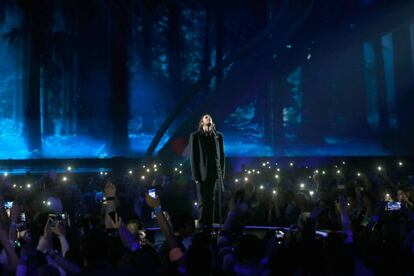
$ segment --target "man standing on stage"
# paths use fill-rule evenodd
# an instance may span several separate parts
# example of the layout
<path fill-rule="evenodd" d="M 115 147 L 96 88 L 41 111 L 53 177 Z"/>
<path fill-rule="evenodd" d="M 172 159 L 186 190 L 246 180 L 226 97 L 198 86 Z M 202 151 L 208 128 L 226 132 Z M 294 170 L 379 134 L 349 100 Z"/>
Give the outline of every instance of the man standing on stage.
<path fill-rule="evenodd" d="M 220 168 L 223 179 L 224 177 L 225 165 L 224 158 L 223 135 L 215 130 L 215 126 L 213 122 L 212 118 L 208 113 L 202 116 L 199 122 L 198 131 L 191 133 L 189 144 L 190 146 L 190 159 L 192 175 L 192 179 L 196 182 L 197 190 L 198 204 L 200 213 L 199 222 L 203 228 L 210 228 L 213 222 L 213 217 L 214 195 L 216 181 L 219 180 L 218 175 L 218 164 Z"/>

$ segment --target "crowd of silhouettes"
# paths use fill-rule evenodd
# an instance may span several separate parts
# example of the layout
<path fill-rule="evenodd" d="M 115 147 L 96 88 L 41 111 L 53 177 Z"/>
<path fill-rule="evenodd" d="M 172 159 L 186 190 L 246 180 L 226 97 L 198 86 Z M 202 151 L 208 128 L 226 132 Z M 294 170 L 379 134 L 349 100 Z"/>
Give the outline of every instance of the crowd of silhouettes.
<path fill-rule="evenodd" d="M 414 242 L 414 187 L 408 170 L 377 168 L 370 172 L 364 173 L 344 164 L 322 168 L 296 167 L 292 165 L 283 168 L 264 164 L 255 168 L 244 168 L 239 172 L 229 172 L 224 195 L 225 217 L 223 222 L 210 229 L 198 229 L 196 221 L 198 204 L 195 200 L 195 187 L 186 174 L 170 173 L 166 170 L 143 180 L 132 175 L 67 175 L 63 182 L 62 176 L 51 172 L 41 176 L 4 176 L 1 181 L 0 248 L 0 274 L 6 275 L 217 275 L 383 275 L 391 273 L 398 275 L 413 275 L 414 269 L 410 262 L 413 258 Z"/>

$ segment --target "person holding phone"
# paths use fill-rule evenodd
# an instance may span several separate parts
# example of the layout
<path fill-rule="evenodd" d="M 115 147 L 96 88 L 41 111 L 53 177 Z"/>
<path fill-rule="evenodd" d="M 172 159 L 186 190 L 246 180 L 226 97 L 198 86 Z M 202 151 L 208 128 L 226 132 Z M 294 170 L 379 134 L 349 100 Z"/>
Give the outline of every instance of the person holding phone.
<path fill-rule="evenodd" d="M 220 133 L 215 131 L 215 126 L 212 118 L 209 114 L 205 114 L 201 118 L 198 125 L 198 131 L 191 133 L 189 142 L 190 150 L 190 158 L 192 177 L 196 184 L 199 210 L 200 213 L 199 220 L 200 225 L 205 228 L 210 228 L 213 222 L 214 190 L 218 175 L 217 164 L 220 164 L 222 176 L 223 180 L 225 168 L 224 158 L 223 135 Z M 215 135 L 218 135 L 218 146 L 216 143 Z"/>
<path fill-rule="evenodd" d="M 409 194 L 410 191 L 408 187 L 404 185 L 400 185 L 398 188 L 397 193 L 398 202 L 400 202 L 402 206 L 403 206 L 411 211 L 414 209 L 413 203 L 410 201 Z"/>

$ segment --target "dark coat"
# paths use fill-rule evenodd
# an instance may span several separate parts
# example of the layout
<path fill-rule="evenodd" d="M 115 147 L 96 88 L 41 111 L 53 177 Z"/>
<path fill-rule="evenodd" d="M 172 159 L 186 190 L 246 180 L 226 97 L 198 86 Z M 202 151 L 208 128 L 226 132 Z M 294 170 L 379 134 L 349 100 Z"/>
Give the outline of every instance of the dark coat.
<path fill-rule="evenodd" d="M 208 161 L 207 154 L 215 154 L 216 150 L 211 153 L 207 153 L 206 146 L 201 141 L 200 137 L 205 134 L 200 131 L 195 132 L 191 133 L 189 142 L 190 148 L 190 159 L 192 175 L 192 178 L 194 181 L 203 182 L 207 179 L 207 170 L 212 167 L 207 164 Z M 219 158 L 221 166 L 223 177 L 224 179 L 225 167 L 225 162 L 223 141 L 223 137 L 222 133 L 218 132 L 219 140 L 219 145 L 220 153 Z"/>

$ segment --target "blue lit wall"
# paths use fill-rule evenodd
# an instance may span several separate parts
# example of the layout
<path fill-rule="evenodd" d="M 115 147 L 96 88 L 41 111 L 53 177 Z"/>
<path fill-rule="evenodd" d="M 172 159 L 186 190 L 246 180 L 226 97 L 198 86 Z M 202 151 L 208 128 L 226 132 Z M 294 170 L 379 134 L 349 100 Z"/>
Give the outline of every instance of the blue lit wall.
<path fill-rule="evenodd" d="M 114 89 L 112 50 L 119 45 L 109 43 L 115 27 L 101 28 L 103 19 L 97 15 L 95 19 L 80 18 L 78 32 L 73 32 L 59 7 L 52 14 L 53 18 L 41 56 L 39 71 L 40 115 L 36 120 L 40 127 L 40 144 L 33 146 L 28 117 L 28 52 L 25 45 L 22 10 L 12 6 L 1 16 L 0 27 L 0 159 L 61 158 L 107 158 L 115 156 L 135 157 L 143 155 L 160 126 L 190 88 L 210 69 L 216 65 L 217 49 L 215 45 L 214 26 L 204 10 L 193 11 L 184 7 L 181 14 L 179 48 L 171 50 L 169 38 L 164 34 L 170 31 L 165 7 L 155 10 L 151 31 L 151 46 L 145 45 L 145 23 L 140 18 L 133 22 L 125 48 L 126 53 L 128 102 L 123 108 L 127 115 L 127 139 L 124 145 L 114 145 L 117 133 L 114 129 L 119 108 L 113 112 Z M 225 138 L 225 148 L 228 156 L 256 157 L 263 156 L 365 156 L 414 154 L 413 130 L 410 124 L 414 74 L 401 78 L 401 68 L 410 68 L 414 72 L 414 26 L 402 26 L 408 31 L 405 37 L 392 32 L 316 59 L 310 55 L 288 72 L 273 75 L 258 86 L 237 90 L 237 97 L 227 98 L 225 92 L 220 95 L 220 100 L 229 103 L 216 123 Z M 178 117 L 160 141 L 156 152 L 168 143 L 184 119 Z M 199 105 L 213 91 L 218 81 L 213 77 L 203 91 L 194 96 Z M 223 57 L 229 56 L 235 39 L 223 42 Z M 233 67 L 229 66 L 223 71 L 223 82 L 232 73 Z M 151 61 L 145 65 L 144 54 L 150 51 Z M 76 44 L 65 47 L 70 41 L 61 36 L 77 40 Z M 246 39 L 237 43 L 243 44 L 251 34 L 244 30 Z M 185 152 L 186 141 L 178 146 Z M 214 117 L 214 105 L 208 107 Z M 250 26 L 249 32 L 256 33 L 256 29 Z M 179 60 L 180 66 L 174 65 L 174 59 Z M 190 105 L 183 111 L 190 114 Z M 195 127 L 200 118 L 193 118 Z M 258 65 L 256 70 L 265 70 Z M 174 51 L 180 52 L 174 58 Z M 174 75 L 180 69 L 180 75 Z M 189 128 L 187 134 L 194 130 Z"/>

